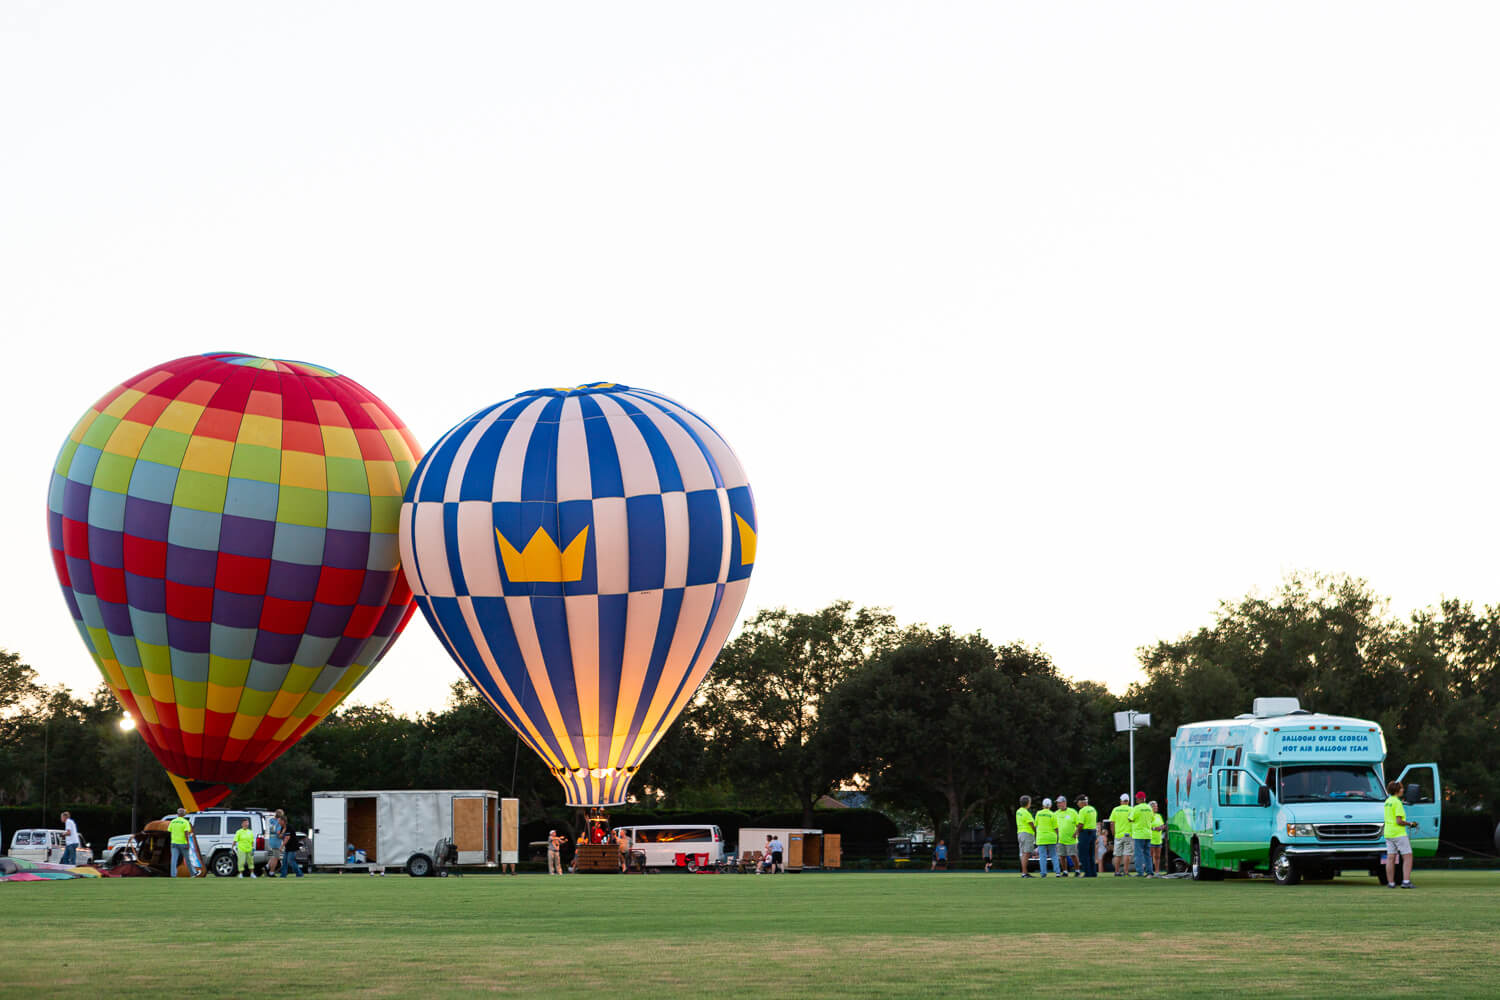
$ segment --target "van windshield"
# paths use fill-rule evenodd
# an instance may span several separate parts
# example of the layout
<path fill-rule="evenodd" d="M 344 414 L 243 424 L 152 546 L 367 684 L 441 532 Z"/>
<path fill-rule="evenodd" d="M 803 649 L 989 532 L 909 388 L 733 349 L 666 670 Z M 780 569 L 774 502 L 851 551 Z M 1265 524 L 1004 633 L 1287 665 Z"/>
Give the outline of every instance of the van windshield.
<path fill-rule="evenodd" d="M 1278 794 L 1282 802 L 1311 801 L 1381 801 L 1385 799 L 1378 777 L 1368 766 L 1325 766 L 1283 767 L 1280 772 Z"/>

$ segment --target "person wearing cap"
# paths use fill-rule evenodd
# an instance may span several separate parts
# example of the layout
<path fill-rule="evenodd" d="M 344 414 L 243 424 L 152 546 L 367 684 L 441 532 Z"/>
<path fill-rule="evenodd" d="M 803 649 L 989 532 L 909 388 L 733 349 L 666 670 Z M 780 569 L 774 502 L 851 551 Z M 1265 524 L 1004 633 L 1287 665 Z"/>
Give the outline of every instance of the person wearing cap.
<path fill-rule="evenodd" d="M 1078 853 L 1078 813 L 1069 806 L 1065 796 L 1059 795 L 1057 799 L 1056 815 L 1058 823 L 1059 840 L 1058 846 L 1061 874 L 1065 877 L 1071 872 L 1076 877 L 1082 876 Z"/>
<path fill-rule="evenodd" d="M 559 875 L 563 874 L 560 859 L 564 838 L 559 835 L 556 830 L 552 828 L 549 832 L 548 843 L 548 873 Z"/>
<path fill-rule="evenodd" d="M 1040 876 L 1046 878 L 1049 861 L 1054 872 L 1060 875 L 1058 864 L 1058 830 L 1056 814 L 1052 810 L 1052 799 L 1044 798 L 1042 802 L 1042 809 L 1038 810 L 1035 816 L 1036 826 L 1036 842 L 1039 858 Z"/>
<path fill-rule="evenodd" d="M 1159 875 L 1162 871 L 1162 852 L 1166 826 L 1164 818 L 1160 813 L 1158 804 L 1155 799 L 1148 803 L 1152 811 L 1150 838 L 1153 871 Z"/>
<path fill-rule="evenodd" d="M 168 824 L 171 861 L 169 875 L 176 878 L 179 863 L 187 867 L 191 875 L 189 844 L 188 838 L 193 825 L 186 817 L 186 809 L 178 807 L 175 818 Z"/>
<path fill-rule="evenodd" d="M 1136 803 L 1131 809 L 1129 815 L 1136 873 L 1137 877 L 1151 877 L 1155 874 L 1151 861 L 1150 841 L 1152 821 L 1154 811 L 1147 801 L 1145 791 L 1137 791 L 1136 796 Z"/>
<path fill-rule="evenodd" d="M 1115 877 L 1122 877 L 1128 874 L 1133 849 L 1131 833 L 1129 797 L 1128 793 L 1121 793 L 1120 802 L 1111 812 L 1109 818 L 1114 839 L 1113 865 Z"/>
<path fill-rule="evenodd" d="M 1016 827 L 1018 835 L 1021 877 L 1034 877 L 1028 872 L 1030 854 L 1036 849 L 1036 828 L 1035 819 L 1029 808 L 1032 801 L 1030 796 L 1024 795 L 1019 799 L 1020 805 L 1016 812 Z"/>
<path fill-rule="evenodd" d="M 1083 877 L 1096 877 L 1098 873 L 1097 858 L 1095 854 L 1098 822 L 1098 814 L 1096 809 L 1088 804 L 1088 798 L 1085 794 L 1077 796 L 1079 829 L 1079 841 L 1078 848 L 1082 863 Z"/>

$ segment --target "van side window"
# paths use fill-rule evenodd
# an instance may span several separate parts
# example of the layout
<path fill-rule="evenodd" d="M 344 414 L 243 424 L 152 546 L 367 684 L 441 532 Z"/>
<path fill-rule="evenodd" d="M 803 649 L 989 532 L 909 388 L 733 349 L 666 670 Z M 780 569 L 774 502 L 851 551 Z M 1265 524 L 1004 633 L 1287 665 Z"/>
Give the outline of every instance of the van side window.
<path fill-rule="evenodd" d="M 633 839 L 635 843 L 640 844 L 652 843 L 656 842 L 656 831 L 648 829 L 641 829 L 636 831 Z"/>
<path fill-rule="evenodd" d="M 1218 772 L 1221 776 L 1218 799 L 1220 806 L 1256 806 L 1258 785 L 1247 772 L 1237 769 L 1231 769 Z"/>
<path fill-rule="evenodd" d="M 660 836 L 660 843 L 709 840 L 709 833 L 707 829 L 691 829 L 662 830 Z"/>

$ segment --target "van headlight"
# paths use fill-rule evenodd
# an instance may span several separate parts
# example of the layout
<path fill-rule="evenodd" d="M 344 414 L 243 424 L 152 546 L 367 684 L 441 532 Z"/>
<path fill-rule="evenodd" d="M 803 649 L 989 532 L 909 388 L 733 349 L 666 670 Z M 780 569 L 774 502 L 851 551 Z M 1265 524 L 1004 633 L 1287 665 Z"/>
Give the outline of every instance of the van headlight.
<path fill-rule="evenodd" d="M 1315 828 L 1314 824 L 1304 823 L 1290 823 L 1286 827 L 1288 837 L 1315 837 Z"/>

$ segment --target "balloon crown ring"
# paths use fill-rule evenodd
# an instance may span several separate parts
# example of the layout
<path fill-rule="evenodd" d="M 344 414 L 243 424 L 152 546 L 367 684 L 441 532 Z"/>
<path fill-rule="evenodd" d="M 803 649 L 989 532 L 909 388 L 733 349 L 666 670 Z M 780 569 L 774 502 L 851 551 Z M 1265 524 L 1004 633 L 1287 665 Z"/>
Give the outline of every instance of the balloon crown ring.
<path fill-rule="evenodd" d="M 631 387 L 617 383 L 607 382 L 597 382 L 570 387 L 558 387 L 538 389 L 517 394 L 522 397 L 537 396 L 547 396 L 560 397 L 617 392 L 631 392 Z"/>

